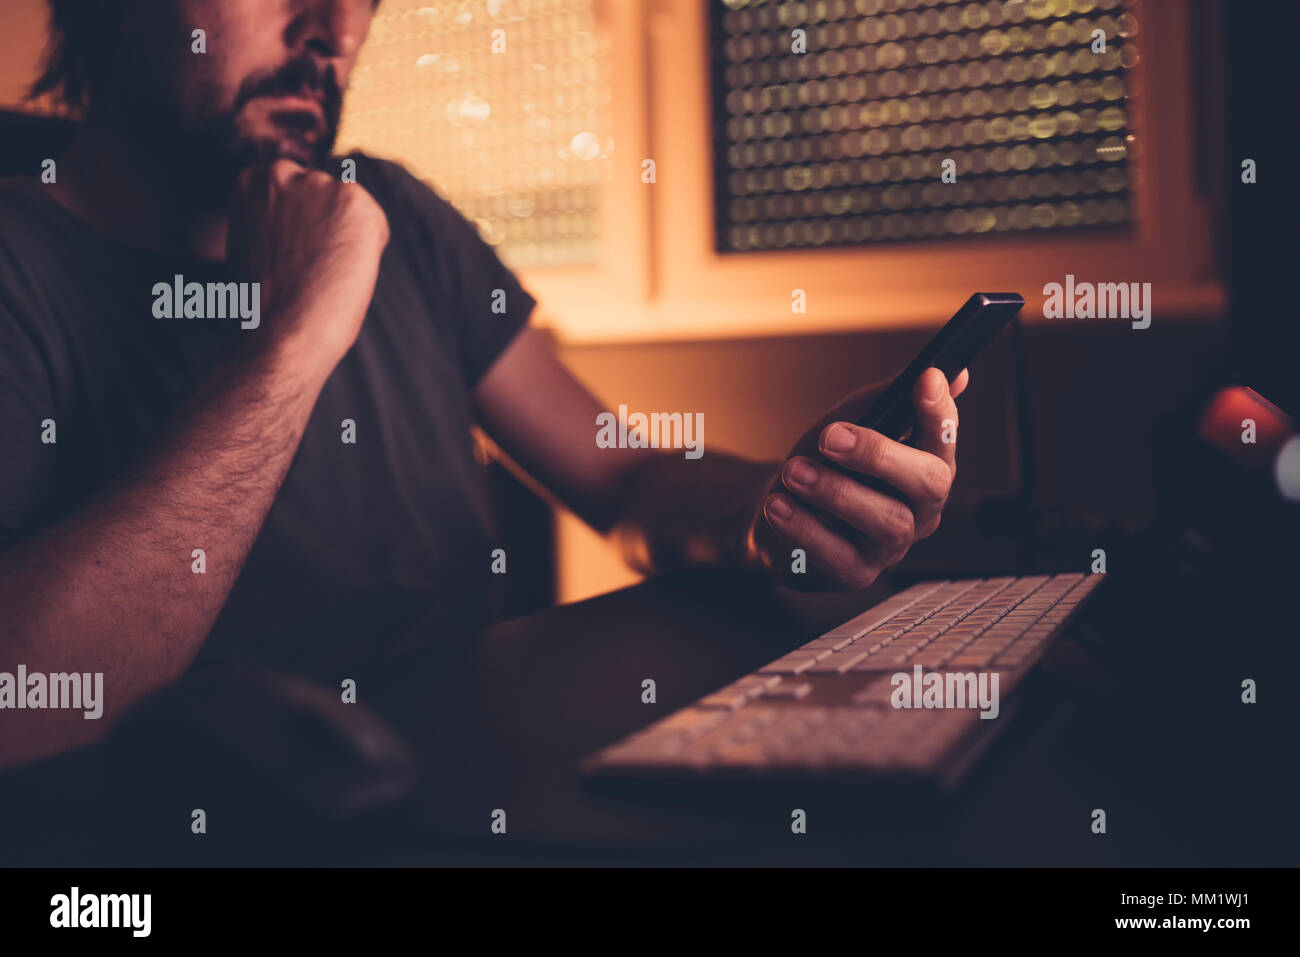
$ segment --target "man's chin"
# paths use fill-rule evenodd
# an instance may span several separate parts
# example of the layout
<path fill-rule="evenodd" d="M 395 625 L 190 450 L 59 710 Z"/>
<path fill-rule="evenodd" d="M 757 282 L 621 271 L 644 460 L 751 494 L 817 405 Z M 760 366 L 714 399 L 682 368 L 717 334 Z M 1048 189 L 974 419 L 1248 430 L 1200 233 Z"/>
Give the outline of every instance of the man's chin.
<path fill-rule="evenodd" d="M 279 159 L 288 159 L 305 166 L 321 166 L 325 157 L 322 153 L 327 152 L 292 137 L 270 137 L 238 144 L 233 152 L 241 168 L 252 165 L 267 165 Z"/>
<path fill-rule="evenodd" d="M 288 159 L 307 167 L 324 169 L 331 154 L 330 148 L 323 144 L 309 144 L 292 137 L 273 136 L 267 137 L 237 139 L 224 149 L 210 151 L 206 155 L 194 157 L 190 168 L 195 175 L 191 181 L 190 199 L 196 206 L 219 209 L 227 205 L 231 189 L 239 175 L 246 168 L 256 166 L 268 166 L 278 159 Z"/>
<path fill-rule="evenodd" d="M 305 166 L 319 166 L 323 160 L 315 148 L 294 140 L 282 140 L 276 144 L 273 154 L 273 159 L 288 159 Z"/>

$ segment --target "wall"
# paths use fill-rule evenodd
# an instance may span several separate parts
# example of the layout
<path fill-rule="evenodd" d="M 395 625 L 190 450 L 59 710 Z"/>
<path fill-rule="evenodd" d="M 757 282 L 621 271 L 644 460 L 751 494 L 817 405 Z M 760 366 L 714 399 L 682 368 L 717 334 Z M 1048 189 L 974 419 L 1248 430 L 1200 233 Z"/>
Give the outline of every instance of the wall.
<path fill-rule="evenodd" d="M 46 6 L 43 0 L 0 0 L 0 106 L 12 108 L 20 103 L 28 86 L 37 73 L 39 60 L 46 43 Z"/>

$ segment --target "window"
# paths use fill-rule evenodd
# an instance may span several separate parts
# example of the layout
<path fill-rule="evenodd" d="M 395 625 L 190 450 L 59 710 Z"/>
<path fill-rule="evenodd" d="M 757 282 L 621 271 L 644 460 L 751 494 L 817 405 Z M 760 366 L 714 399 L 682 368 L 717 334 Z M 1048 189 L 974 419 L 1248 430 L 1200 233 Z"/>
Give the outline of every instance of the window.
<path fill-rule="evenodd" d="M 1041 315 L 1042 287 L 1071 273 L 1081 280 L 1152 282 L 1155 319 L 1216 315 L 1225 303 L 1212 238 L 1212 190 L 1201 167 L 1193 45 L 1198 6 L 1138 0 L 542 0 L 385 0 L 349 97 L 343 130 L 351 142 L 402 161 L 443 190 L 501 251 L 542 303 L 543 319 L 566 341 L 642 340 L 803 332 L 942 322 L 975 289 L 1017 290 L 1027 297 L 1026 319 Z M 941 182 L 945 158 L 955 159 L 955 183 Z M 493 29 L 504 30 L 505 52 L 492 53 Z M 807 312 L 792 312 L 793 291 L 803 290 Z M 1097 28 L 1105 32 L 1106 52 L 1092 50 Z M 803 30 L 804 53 L 791 50 L 795 29 Z"/>
<path fill-rule="evenodd" d="M 1131 222 L 1127 70 L 1137 63 L 1137 19 L 1116 0 L 1071 0 L 1014 4 L 983 0 L 842 0 L 813 5 L 766 0 L 733 0 L 710 6 L 717 246 L 722 251 L 802 248 L 1078 228 Z"/>
<path fill-rule="evenodd" d="M 471 220 L 513 268 L 598 262 L 602 231 L 599 209 L 614 147 L 610 119 L 610 67 L 607 37 L 597 30 L 592 0 L 497 0 L 433 4 L 419 0 L 388 0 L 379 10 L 353 76 L 340 140 L 362 145 L 379 143 L 389 157 L 403 162 L 415 175 L 430 181 Z"/>

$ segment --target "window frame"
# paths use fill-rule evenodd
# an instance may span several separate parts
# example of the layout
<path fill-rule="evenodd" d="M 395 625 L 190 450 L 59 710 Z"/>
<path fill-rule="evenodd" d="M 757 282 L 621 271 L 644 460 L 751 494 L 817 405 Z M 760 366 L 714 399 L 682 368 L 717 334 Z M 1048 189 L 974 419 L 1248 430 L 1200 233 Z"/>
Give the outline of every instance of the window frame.
<path fill-rule="evenodd" d="M 562 341 L 574 343 L 744 336 L 871 329 L 941 322 L 975 290 L 1018 291 L 1026 297 L 1025 321 L 1042 321 L 1043 285 L 1073 274 L 1079 282 L 1152 282 L 1153 318 L 1195 319 L 1221 316 L 1227 302 L 1213 234 L 1214 197 L 1199 191 L 1196 173 L 1197 128 L 1191 25 L 1186 5 L 1133 0 L 1128 4 L 1140 23 L 1138 63 L 1129 74 L 1131 123 L 1139 143 L 1130 170 L 1135 223 L 1127 230 L 981 236 L 977 253 L 971 239 L 949 238 L 886 245 L 764 252 L 718 253 L 714 247 L 714 191 L 707 7 L 698 0 L 598 0 L 600 20 L 611 32 L 615 156 L 602 198 L 602 262 L 590 268 L 537 267 L 520 273 L 541 304 L 543 321 Z M 641 161 L 649 157 L 656 161 L 656 183 L 641 182 Z M 806 292 L 806 314 L 791 313 L 793 290 Z"/>

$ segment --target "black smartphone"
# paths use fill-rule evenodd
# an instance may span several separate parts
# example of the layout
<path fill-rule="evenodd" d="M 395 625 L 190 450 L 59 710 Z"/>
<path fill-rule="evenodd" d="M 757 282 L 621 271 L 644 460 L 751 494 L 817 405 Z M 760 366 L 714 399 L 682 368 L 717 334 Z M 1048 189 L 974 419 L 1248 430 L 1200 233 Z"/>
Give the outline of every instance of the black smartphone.
<path fill-rule="evenodd" d="M 975 293 L 939 331 L 869 409 L 857 420 L 857 424 L 878 431 L 894 440 L 901 440 L 914 425 L 912 394 L 916 381 L 925 370 L 931 367 L 939 368 L 951 384 L 956 377 L 1023 307 L 1024 298 L 1017 293 Z"/>

